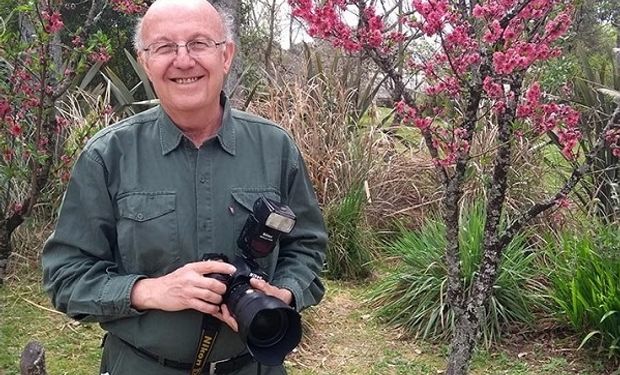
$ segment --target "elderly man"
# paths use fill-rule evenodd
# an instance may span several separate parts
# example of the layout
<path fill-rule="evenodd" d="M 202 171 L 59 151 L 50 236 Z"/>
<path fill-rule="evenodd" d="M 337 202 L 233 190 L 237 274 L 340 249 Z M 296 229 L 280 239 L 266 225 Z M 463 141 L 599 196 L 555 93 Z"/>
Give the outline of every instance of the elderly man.
<path fill-rule="evenodd" d="M 284 374 L 283 366 L 263 366 L 249 355 L 244 341 L 237 332 L 238 322 L 222 302 L 228 286 L 207 274 L 233 274 L 235 267 L 223 261 L 200 261 L 205 253 L 219 253 L 231 258 L 238 254 L 237 239 L 255 201 L 261 196 L 288 205 L 297 217 L 297 223 L 289 234 L 283 235 L 272 253 L 257 261 L 268 276 L 267 281 L 251 279 L 251 287 L 278 299 L 298 311 L 319 302 L 325 291 L 319 279 L 327 239 L 320 211 L 300 153 L 287 133 L 264 119 L 232 109 L 222 89 L 235 49 L 225 17 L 205 0 L 158 0 L 149 9 L 136 29 L 136 45 L 139 59 L 160 98 L 160 105 L 103 130 L 91 139 L 76 162 L 60 212 L 56 228 L 43 249 L 44 285 L 57 309 L 78 320 L 98 321 L 106 332 L 100 372 L 113 375 L 213 373 L 220 374 Z M 205 336 L 201 331 L 205 315 L 214 317 L 216 333 L 206 361 L 198 366 L 197 354 Z"/>

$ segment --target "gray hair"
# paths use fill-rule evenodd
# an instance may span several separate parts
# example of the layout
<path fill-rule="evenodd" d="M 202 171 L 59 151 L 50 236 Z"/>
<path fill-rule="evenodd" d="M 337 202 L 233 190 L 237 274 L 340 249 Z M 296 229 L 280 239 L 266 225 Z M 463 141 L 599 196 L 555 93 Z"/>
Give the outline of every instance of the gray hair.
<path fill-rule="evenodd" d="M 228 8 L 219 4 L 212 4 L 215 9 L 219 15 L 222 24 L 224 29 L 224 37 L 227 42 L 234 41 L 234 35 L 235 21 L 234 16 Z M 137 19 L 136 24 L 134 28 L 133 41 L 133 45 L 136 52 L 140 52 L 145 48 L 143 39 L 142 38 L 142 32 L 143 26 L 144 16 Z"/>

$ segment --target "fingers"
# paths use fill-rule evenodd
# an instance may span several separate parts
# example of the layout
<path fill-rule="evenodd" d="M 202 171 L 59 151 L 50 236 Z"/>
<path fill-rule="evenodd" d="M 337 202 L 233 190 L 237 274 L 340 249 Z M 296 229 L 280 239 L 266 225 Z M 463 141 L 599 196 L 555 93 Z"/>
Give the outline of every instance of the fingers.
<path fill-rule="evenodd" d="M 278 298 L 288 305 L 290 305 L 293 300 L 293 296 L 291 291 L 287 289 L 281 288 L 276 287 L 261 279 L 251 278 L 250 281 L 250 285 L 254 288 L 261 291 L 267 295 Z"/>
<path fill-rule="evenodd" d="M 219 307 L 221 308 L 219 312 L 215 314 L 212 314 L 212 315 L 228 325 L 234 332 L 238 332 L 238 324 L 236 320 L 232 315 L 228 309 L 227 304 L 223 304 Z"/>
<path fill-rule="evenodd" d="M 218 314 L 220 314 L 220 305 L 206 302 L 200 299 L 195 298 L 187 301 L 187 308 L 193 309 L 202 313 L 212 315 L 217 317 Z"/>
<path fill-rule="evenodd" d="M 188 264 L 187 266 L 194 270 L 202 275 L 212 273 L 220 273 L 230 275 L 236 271 L 235 267 L 228 263 L 220 261 L 201 261 Z"/>
<path fill-rule="evenodd" d="M 201 276 L 201 278 L 196 280 L 193 286 L 197 288 L 206 290 L 211 291 L 220 295 L 222 295 L 226 292 L 227 288 L 226 284 L 214 278 Z"/>
<path fill-rule="evenodd" d="M 131 291 L 131 302 L 133 307 L 140 310 L 151 309 L 157 309 L 167 311 L 177 311 L 190 308 L 206 313 L 215 313 L 219 311 L 218 305 L 222 303 L 222 295 L 226 293 L 227 286 L 214 278 L 204 276 L 205 274 L 216 273 L 228 275 L 235 272 L 235 267 L 227 263 L 218 261 L 202 261 L 188 264 L 162 277 L 138 280 Z"/>

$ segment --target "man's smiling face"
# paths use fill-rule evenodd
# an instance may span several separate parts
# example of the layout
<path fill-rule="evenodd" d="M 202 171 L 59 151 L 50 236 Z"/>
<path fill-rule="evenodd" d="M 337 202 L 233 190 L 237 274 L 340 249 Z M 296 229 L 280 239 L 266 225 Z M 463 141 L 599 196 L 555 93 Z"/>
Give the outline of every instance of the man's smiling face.
<path fill-rule="evenodd" d="M 141 34 L 143 45 L 150 50 L 140 52 L 139 57 L 150 79 L 163 107 L 169 114 L 194 112 L 208 108 L 213 109 L 219 107 L 219 95 L 231 64 L 234 47 L 230 43 L 214 46 L 199 54 L 190 54 L 184 45 L 195 40 L 209 40 L 220 42 L 226 40 L 225 31 L 218 14 L 208 2 L 203 0 L 195 1 L 157 2 L 144 17 Z M 174 53 L 163 56 L 156 54 L 151 47 L 162 43 L 175 43 L 182 46 Z"/>

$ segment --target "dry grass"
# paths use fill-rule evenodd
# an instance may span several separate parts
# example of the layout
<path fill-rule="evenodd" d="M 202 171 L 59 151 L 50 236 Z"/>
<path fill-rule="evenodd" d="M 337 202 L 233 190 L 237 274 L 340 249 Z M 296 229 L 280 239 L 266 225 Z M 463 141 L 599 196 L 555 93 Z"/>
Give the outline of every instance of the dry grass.
<path fill-rule="evenodd" d="M 393 373 L 387 369 L 383 371 L 378 368 L 389 363 L 393 353 L 397 353 L 400 362 L 414 363 L 418 362 L 425 367 L 432 367 L 435 371 L 442 366 L 441 360 L 432 354 L 426 354 L 428 346 L 422 346 L 412 341 L 401 340 L 402 335 L 397 330 L 379 325 L 371 319 L 370 308 L 365 304 L 359 287 L 351 284 L 330 284 L 332 287 L 321 304 L 304 314 L 306 334 L 299 350 L 289 357 L 289 366 L 293 374 L 346 374 Z"/>
<path fill-rule="evenodd" d="M 351 99 L 355 93 L 345 86 L 333 86 L 328 87 L 318 75 L 308 82 L 294 79 L 285 84 L 268 86 L 258 98 L 250 104 L 249 110 L 271 119 L 289 131 L 295 139 L 304 157 L 320 203 L 324 208 L 341 199 L 360 183 L 365 184 L 368 200 L 366 212 L 367 221 L 373 228 L 386 228 L 394 220 L 417 224 L 426 213 L 426 209 L 432 209 L 438 200 L 431 161 L 420 150 L 404 147 L 381 130 L 381 119 L 377 110 L 370 111 L 360 124 L 351 120 L 356 109 Z"/>

